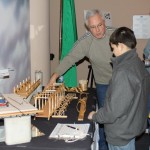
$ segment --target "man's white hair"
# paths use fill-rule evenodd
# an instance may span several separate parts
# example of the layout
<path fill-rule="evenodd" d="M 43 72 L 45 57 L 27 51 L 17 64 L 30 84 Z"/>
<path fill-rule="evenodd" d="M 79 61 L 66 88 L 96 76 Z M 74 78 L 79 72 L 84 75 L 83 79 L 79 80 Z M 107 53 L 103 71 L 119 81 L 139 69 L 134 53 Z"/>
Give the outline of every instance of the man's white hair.
<path fill-rule="evenodd" d="M 84 10 L 84 22 L 87 27 L 88 25 L 88 19 L 96 14 L 100 14 L 98 15 L 102 16 L 103 20 L 104 19 L 103 15 L 101 11 L 97 9 L 92 9 L 94 10 Z"/>

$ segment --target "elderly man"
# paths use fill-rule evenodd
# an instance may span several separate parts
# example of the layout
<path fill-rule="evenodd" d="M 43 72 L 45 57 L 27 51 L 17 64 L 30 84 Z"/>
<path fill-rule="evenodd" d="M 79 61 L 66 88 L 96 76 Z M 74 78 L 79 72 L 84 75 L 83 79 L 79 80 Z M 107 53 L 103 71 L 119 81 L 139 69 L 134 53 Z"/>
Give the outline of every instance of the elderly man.
<path fill-rule="evenodd" d="M 77 62 L 86 56 L 87 57 L 89 58 L 90 63 L 91 63 L 94 75 L 96 86 L 98 100 L 98 104 L 99 108 L 103 107 L 105 96 L 105 95 L 108 85 L 110 79 L 112 74 L 112 67 L 110 63 L 110 58 L 112 57 L 112 53 L 110 49 L 109 42 L 109 38 L 112 32 L 112 31 L 108 30 L 105 25 L 105 21 L 102 14 L 99 10 L 86 10 L 84 16 L 84 21 L 88 32 L 85 33 L 74 45 L 74 46 L 71 51 L 61 62 L 51 77 L 49 82 L 48 85 L 55 83 L 57 78 L 62 75 L 71 67 Z M 106 144 L 104 132 L 103 125 L 101 125 L 100 130 L 100 136 L 99 149 L 102 150 L 107 150 L 107 144 Z"/>

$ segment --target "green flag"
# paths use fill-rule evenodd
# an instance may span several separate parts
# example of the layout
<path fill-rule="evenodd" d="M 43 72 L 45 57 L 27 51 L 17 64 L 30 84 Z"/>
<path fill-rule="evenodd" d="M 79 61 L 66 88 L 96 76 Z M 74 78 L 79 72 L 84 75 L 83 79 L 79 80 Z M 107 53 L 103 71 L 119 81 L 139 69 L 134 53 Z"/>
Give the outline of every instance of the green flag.
<path fill-rule="evenodd" d="M 72 48 L 74 43 L 77 39 L 76 19 L 75 8 L 74 4 L 74 0 L 62 0 L 62 28 L 61 32 L 62 38 L 61 59 L 61 60 L 69 53 Z M 77 85 L 77 74 L 76 65 L 74 65 L 63 75 L 64 81 L 65 86 L 70 87 L 76 87 Z"/>

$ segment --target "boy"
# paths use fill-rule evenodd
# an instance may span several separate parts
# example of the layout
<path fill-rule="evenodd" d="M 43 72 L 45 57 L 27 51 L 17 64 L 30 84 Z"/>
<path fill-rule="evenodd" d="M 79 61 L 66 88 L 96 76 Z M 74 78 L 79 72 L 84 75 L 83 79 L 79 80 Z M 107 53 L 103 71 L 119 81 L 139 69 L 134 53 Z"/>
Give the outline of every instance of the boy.
<path fill-rule="evenodd" d="M 106 96 L 104 107 L 99 109 L 97 112 L 91 112 L 88 117 L 88 119 L 92 119 L 94 121 L 104 125 L 106 137 L 108 144 L 109 150 L 135 150 L 135 137 L 139 135 L 145 131 L 147 123 L 147 118 L 148 114 L 147 107 L 148 91 L 150 91 L 149 87 L 150 83 L 150 76 L 145 68 L 144 64 L 140 59 L 137 54 L 135 49 L 137 42 L 133 31 L 126 27 L 120 27 L 114 31 L 110 37 L 110 44 L 113 53 L 116 57 L 112 59 L 113 69 L 112 78 L 109 85 Z"/>

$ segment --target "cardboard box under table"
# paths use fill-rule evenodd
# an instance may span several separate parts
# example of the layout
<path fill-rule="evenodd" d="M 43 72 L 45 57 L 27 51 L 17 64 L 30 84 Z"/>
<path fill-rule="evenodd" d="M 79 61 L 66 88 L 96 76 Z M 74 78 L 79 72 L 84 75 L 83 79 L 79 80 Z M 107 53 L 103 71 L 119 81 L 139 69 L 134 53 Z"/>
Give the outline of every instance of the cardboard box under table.
<path fill-rule="evenodd" d="M 5 139 L 5 143 L 8 145 L 12 145 L 17 144 L 26 143 L 31 141 L 31 115 L 38 113 L 38 110 L 28 102 L 27 102 L 20 96 L 16 94 L 5 94 L 3 95 L 8 102 L 10 104 L 6 107 L 1 107 L 0 116 L 1 119 L 4 119 L 4 125 Z"/>

